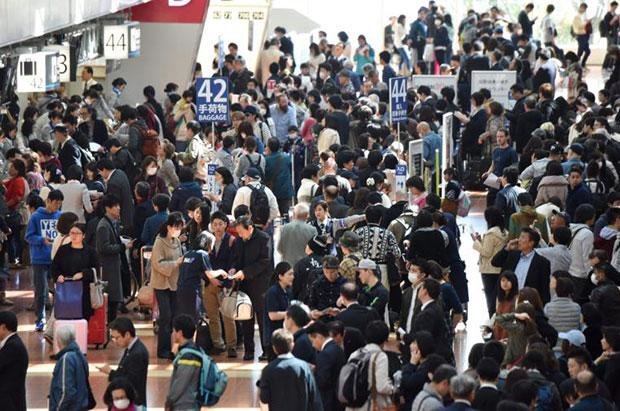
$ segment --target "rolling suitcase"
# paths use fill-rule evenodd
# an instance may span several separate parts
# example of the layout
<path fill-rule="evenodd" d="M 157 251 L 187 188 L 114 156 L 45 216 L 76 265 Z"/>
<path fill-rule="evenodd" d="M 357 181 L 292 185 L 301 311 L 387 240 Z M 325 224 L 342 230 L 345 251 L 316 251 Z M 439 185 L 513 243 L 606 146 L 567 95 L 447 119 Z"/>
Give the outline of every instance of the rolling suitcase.
<path fill-rule="evenodd" d="M 104 293 L 104 304 L 99 308 L 94 311 L 88 322 L 88 336 L 87 340 L 89 345 L 95 345 L 95 349 L 99 349 L 101 347 L 106 348 L 108 341 L 108 328 L 107 319 L 108 297 L 107 293 Z"/>
<path fill-rule="evenodd" d="M 68 325 L 74 329 L 76 342 L 84 354 L 88 353 L 87 352 L 88 328 L 88 323 L 85 319 L 71 320 L 55 319 L 53 326 L 53 350 L 55 354 L 60 351 L 57 340 L 57 334 L 56 332 L 60 327 Z"/>

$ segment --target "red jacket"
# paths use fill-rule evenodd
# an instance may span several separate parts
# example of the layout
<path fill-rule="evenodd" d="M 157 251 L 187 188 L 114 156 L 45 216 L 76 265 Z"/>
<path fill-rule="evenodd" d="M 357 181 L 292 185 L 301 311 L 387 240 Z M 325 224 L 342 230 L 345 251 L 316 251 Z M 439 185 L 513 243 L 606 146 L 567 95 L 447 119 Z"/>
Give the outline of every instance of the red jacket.
<path fill-rule="evenodd" d="M 5 199 L 7 207 L 12 211 L 15 211 L 17 207 L 24 198 L 26 190 L 26 181 L 24 177 L 16 176 L 7 181 L 4 182 L 5 188 L 6 188 Z"/>

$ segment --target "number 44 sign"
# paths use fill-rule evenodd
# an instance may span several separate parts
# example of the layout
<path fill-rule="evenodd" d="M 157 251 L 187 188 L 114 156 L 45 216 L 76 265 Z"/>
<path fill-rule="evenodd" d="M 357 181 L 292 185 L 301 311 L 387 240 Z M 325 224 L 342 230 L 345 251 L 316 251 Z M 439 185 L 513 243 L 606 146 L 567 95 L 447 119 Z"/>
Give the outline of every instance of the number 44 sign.
<path fill-rule="evenodd" d="M 209 122 L 227 122 L 229 115 L 228 86 L 228 82 L 226 78 L 218 77 L 212 78 L 197 78 L 197 96 L 196 100 L 198 115 L 198 121 L 202 123 Z"/>
<path fill-rule="evenodd" d="M 138 22 L 133 22 L 124 24 L 109 26 L 104 26 L 104 36 L 103 40 L 104 50 L 104 57 L 111 60 L 118 59 L 125 59 L 139 56 L 140 52 L 140 26 Z"/>
<path fill-rule="evenodd" d="M 407 99 L 407 77 L 394 77 L 389 79 L 390 114 L 391 123 L 397 123 L 406 121 L 407 117 L 408 104 Z"/>

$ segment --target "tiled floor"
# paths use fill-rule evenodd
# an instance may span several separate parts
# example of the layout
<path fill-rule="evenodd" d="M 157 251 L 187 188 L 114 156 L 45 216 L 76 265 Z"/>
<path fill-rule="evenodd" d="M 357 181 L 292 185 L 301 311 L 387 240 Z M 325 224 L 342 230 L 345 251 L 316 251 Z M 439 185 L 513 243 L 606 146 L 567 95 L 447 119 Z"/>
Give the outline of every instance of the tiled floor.
<path fill-rule="evenodd" d="M 19 324 L 19 334 L 27 346 L 30 354 L 30 366 L 27 379 L 28 410 L 46 409 L 49 386 L 54 363 L 48 356 L 53 352 L 50 344 L 38 333 L 34 332 L 34 314 L 26 309 L 31 303 L 33 296 L 29 269 L 12 271 L 9 296 L 16 304 L 12 309 L 18 314 Z M 463 235 L 462 256 L 466 260 L 471 302 L 469 308 L 469 319 L 466 332 L 460 333 L 455 342 L 455 350 L 460 368 L 464 368 L 469 348 L 475 343 L 481 340 L 479 329 L 486 316 L 484 299 L 476 264 L 477 255 L 472 250 L 469 235 L 472 229 L 482 233 L 485 229 L 481 211 L 483 199 L 477 199 L 473 201 L 476 206 L 467 218 L 460 222 L 465 231 Z M 214 357 L 220 366 L 229 374 L 229 385 L 223 397 L 214 409 L 225 410 L 252 410 L 259 409 L 256 384 L 265 363 L 253 362 L 243 362 L 240 358 L 232 362 L 223 356 Z M 135 321 L 139 336 L 145 343 L 151 354 L 148 382 L 148 401 L 149 409 L 162 409 L 168 389 L 171 366 L 169 362 L 157 359 L 154 354 L 156 341 L 153 334 L 151 321 L 137 319 L 136 314 L 129 314 Z M 100 409 L 104 409 L 102 398 L 107 382 L 107 378 L 94 367 L 106 363 L 113 365 L 117 363 L 122 353 L 111 343 L 106 349 L 89 348 L 87 358 L 90 365 L 90 381 Z"/>

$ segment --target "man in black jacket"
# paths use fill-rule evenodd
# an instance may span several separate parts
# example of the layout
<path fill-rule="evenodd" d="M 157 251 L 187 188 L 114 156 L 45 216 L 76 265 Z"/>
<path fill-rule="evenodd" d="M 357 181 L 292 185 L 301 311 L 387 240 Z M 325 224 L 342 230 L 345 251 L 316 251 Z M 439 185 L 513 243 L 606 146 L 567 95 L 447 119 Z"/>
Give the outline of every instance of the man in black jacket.
<path fill-rule="evenodd" d="M 523 35 L 527 35 L 528 38 L 532 37 L 533 31 L 533 26 L 537 18 L 538 17 L 534 17 L 531 21 L 528 15 L 531 13 L 534 8 L 534 3 L 528 3 L 523 10 L 521 10 L 518 16 L 518 22 L 521 26 Z"/>
<path fill-rule="evenodd" d="M 472 403 L 472 407 L 480 411 L 495 411 L 498 403 L 502 400 L 503 394 L 497 389 L 497 381 L 500 371 L 499 365 L 495 359 L 488 357 L 483 357 L 475 368 L 480 378 L 480 384 L 476 391 L 474 402 Z"/>
<path fill-rule="evenodd" d="M 494 256 L 491 262 L 493 266 L 500 267 L 504 270 L 514 271 L 518 280 L 519 290 L 526 286 L 537 289 L 542 299 L 545 304 L 550 301 L 549 279 L 550 275 L 550 262 L 546 258 L 541 256 L 534 251 L 540 240 L 540 236 L 537 231 L 529 227 L 526 227 L 521 230 L 520 238 L 509 241 L 507 245 Z"/>
<path fill-rule="evenodd" d="M 73 165 L 81 166 L 81 153 L 75 141 L 68 134 L 68 130 L 66 126 L 61 124 L 62 125 L 57 125 L 53 128 L 55 140 L 59 147 L 58 153 L 58 158 L 61 164 L 63 172 L 65 172 Z"/>
<path fill-rule="evenodd" d="M 316 364 L 316 351 L 315 351 L 304 327 L 310 322 L 310 318 L 308 314 L 301 305 L 296 304 L 288 306 L 284 322 L 284 328 L 293 334 L 294 340 L 294 346 L 292 352 L 294 356 L 311 364 Z"/>
<path fill-rule="evenodd" d="M 124 352 L 122 357 L 116 370 L 111 369 L 107 364 L 97 368 L 103 373 L 108 375 L 108 379 L 110 382 L 119 377 L 123 377 L 133 384 L 136 394 L 135 404 L 138 406 L 147 406 L 146 394 L 147 376 L 149 361 L 149 354 L 147 349 L 140 339 L 136 335 L 135 327 L 131 321 L 125 317 L 116 318 L 109 326 L 111 338 L 119 348 L 123 348 Z"/>
<path fill-rule="evenodd" d="M 338 401 L 337 396 L 338 383 L 340 370 L 346 362 L 343 350 L 338 345 L 329 335 L 329 328 L 325 323 L 320 321 L 316 321 L 307 328 L 307 332 L 314 347 L 317 351 L 317 360 L 315 370 L 315 378 L 321 395 L 324 411 L 344 410 L 344 406 Z"/>
<path fill-rule="evenodd" d="M 240 290 L 248 294 L 252 302 L 254 313 L 254 318 L 242 322 L 245 353 L 243 359 L 247 361 L 254 359 L 254 323 L 258 322 L 261 345 L 263 341 L 265 299 L 264 295 L 268 287 L 270 272 L 272 268 L 270 242 L 270 237 L 264 232 L 254 228 L 253 222 L 249 216 L 242 216 L 236 220 L 235 225 L 239 237 L 234 241 L 235 254 L 237 258 L 234 269 L 228 277 L 240 283 Z M 266 360 L 267 347 L 262 346 L 263 352 L 258 360 Z"/>
<path fill-rule="evenodd" d="M 260 390 L 260 401 L 268 405 L 270 410 L 276 411 L 285 410 L 319 411 L 324 409 L 321 402 L 321 397 L 317 388 L 317 384 L 308 364 L 292 355 L 293 337 L 291 333 L 283 329 L 277 329 L 273 334 L 271 340 L 272 346 L 278 357 L 263 369 L 260 379 L 257 384 Z"/>
<path fill-rule="evenodd" d="M 11 311 L 0 311 L 0 382 L 0 397 L 2 400 L 2 409 L 8 411 L 24 411 L 27 409 L 26 404 L 26 394 L 25 390 L 26 378 L 26 373 L 28 366 L 29 359 L 27 350 L 17 333 L 17 328 L 18 324 L 16 315 Z"/>
<path fill-rule="evenodd" d="M 439 302 L 441 291 L 441 285 L 437 280 L 430 278 L 426 278 L 420 287 L 417 295 L 421 305 L 421 312 L 416 316 L 412 331 L 414 334 L 420 331 L 428 331 L 433 337 L 436 342 L 436 353 L 442 355 L 447 361 L 451 362 L 453 358 L 452 348 L 449 343 L 449 331 L 444 312 Z"/>
<path fill-rule="evenodd" d="M 359 290 L 356 284 L 352 282 L 347 282 L 340 287 L 340 301 L 346 308 L 337 315 L 334 319 L 340 321 L 347 327 L 352 327 L 358 329 L 363 334 L 367 325 L 373 321 L 381 319 L 375 308 L 364 306 L 358 303 L 358 298 Z"/>
<path fill-rule="evenodd" d="M 523 149 L 529 140 L 532 132 L 544 122 L 544 116 L 536 107 L 536 100 L 532 97 L 526 97 L 524 103 L 524 113 L 516 119 L 516 124 L 515 133 L 510 135 L 515 136 L 516 148 L 517 152 L 521 153 Z"/>

